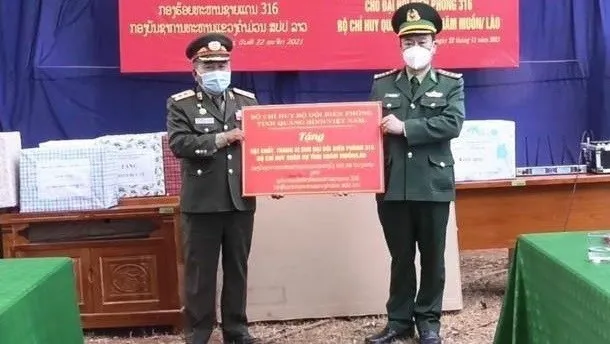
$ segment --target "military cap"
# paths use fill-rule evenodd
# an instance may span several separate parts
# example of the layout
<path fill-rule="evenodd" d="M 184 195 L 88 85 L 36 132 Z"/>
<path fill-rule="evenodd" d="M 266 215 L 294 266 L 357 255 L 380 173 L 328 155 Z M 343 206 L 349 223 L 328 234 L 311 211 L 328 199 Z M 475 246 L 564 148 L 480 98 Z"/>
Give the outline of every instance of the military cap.
<path fill-rule="evenodd" d="M 418 2 L 406 4 L 397 9 L 393 15 L 392 20 L 392 26 L 394 31 L 399 37 L 410 34 L 437 34 L 441 32 L 443 27 L 442 19 L 436 9 L 424 3 Z"/>
<path fill-rule="evenodd" d="M 231 39 L 222 33 L 207 33 L 193 40 L 186 48 L 186 57 L 192 61 L 196 60 L 204 62 L 222 62 L 230 60 L 230 54 L 233 48 L 233 43 Z"/>

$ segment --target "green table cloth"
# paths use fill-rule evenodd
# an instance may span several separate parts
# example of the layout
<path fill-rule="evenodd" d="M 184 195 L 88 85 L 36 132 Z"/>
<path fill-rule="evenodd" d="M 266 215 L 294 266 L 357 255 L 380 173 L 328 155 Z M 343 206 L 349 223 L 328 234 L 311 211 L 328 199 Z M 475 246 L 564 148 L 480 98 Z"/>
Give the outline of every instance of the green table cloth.
<path fill-rule="evenodd" d="M 30 258 L 26 259 L 0 259 L 0 344 L 84 344 L 84 339 L 77 302 L 73 270 L 72 260 L 68 258 Z"/>
<path fill-rule="evenodd" d="M 556 233 L 523 235 L 518 239 L 509 275 L 509 279 L 501 315 L 495 334 L 494 344 L 561 344 L 565 343 L 590 344 L 610 344 L 610 264 L 594 264 L 587 261 L 587 247 L 586 232 Z"/>

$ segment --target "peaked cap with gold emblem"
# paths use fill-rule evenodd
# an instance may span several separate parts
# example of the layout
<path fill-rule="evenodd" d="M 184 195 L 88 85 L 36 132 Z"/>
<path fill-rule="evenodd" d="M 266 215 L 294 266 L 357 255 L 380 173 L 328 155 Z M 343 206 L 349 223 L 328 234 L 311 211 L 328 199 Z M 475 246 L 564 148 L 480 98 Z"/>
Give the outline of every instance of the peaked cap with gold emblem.
<path fill-rule="evenodd" d="M 207 33 L 195 39 L 187 46 L 185 54 L 188 59 L 192 61 L 197 60 L 203 62 L 225 62 L 230 60 L 230 54 L 233 48 L 233 43 L 231 39 L 222 33 Z"/>
<path fill-rule="evenodd" d="M 442 19 L 436 9 L 424 3 L 417 2 L 406 4 L 397 9 L 393 15 L 392 20 L 392 26 L 394 31 L 399 37 L 411 34 L 437 34 L 441 32 L 443 27 Z"/>

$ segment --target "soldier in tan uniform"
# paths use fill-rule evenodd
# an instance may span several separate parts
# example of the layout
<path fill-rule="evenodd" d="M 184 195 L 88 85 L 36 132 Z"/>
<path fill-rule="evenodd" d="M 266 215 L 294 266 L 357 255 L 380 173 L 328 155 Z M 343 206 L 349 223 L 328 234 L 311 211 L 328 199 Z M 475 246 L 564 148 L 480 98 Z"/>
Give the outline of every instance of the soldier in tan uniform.
<path fill-rule="evenodd" d="M 192 62 L 193 72 L 197 85 L 193 88 L 171 96 L 167 102 L 167 127 L 170 149 L 182 162 L 182 186 L 180 203 L 185 263 L 185 315 L 187 322 L 187 340 L 193 344 L 206 344 L 216 323 L 215 303 L 219 255 L 222 251 L 223 285 L 221 300 L 223 343 L 247 344 L 260 342 L 249 334 L 246 312 L 248 260 L 251 246 L 256 199 L 242 196 L 241 141 L 245 138 L 241 129 L 241 107 L 259 104 L 254 94 L 231 86 L 230 56 L 233 46 L 231 39 L 221 34 L 211 33 L 199 37 L 189 44 L 186 50 L 186 57 Z"/>

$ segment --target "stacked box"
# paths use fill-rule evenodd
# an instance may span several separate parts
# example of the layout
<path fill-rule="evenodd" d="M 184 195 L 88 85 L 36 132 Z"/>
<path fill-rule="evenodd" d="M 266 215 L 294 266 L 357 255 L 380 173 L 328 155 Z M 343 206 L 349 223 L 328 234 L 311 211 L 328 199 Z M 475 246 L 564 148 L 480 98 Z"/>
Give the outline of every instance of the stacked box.
<path fill-rule="evenodd" d="M 120 169 L 118 185 L 119 185 L 119 196 L 123 198 L 130 197 L 164 196 L 166 192 L 163 157 L 162 142 L 162 137 L 164 133 L 149 133 L 145 134 L 111 135 L 101 137 L 97 139 L 98 143 L 117 150 Z"/>
<path fill-rule="evenodd" d="M 9 208 L 17 206 L 19 197 L 18 188 L 19 159 L 22 146 L 21 141 L 21 137 L 19 132 L 4 132 L 0 134 L 0 208 Z"/>
<path fill-rule="evenodd" d="M 39 148 L 52 148 L 71 147 L 75 147 L 92 146 L 97 144 L 97 139 L 73 139 L 71 140 L 52 140 L 43 142 L 39 144 Z"/>
<path fill-rule="evenodd" d="M 455 162 L 454 168 L 456 181 L 479 181 L 503 179 L 512 179 L 516 177 L 515 136 L 515 122 L 503 120 L 474 120 L 472 121 L 465 121 L 460 136 L 451 142 L 451 147 Z"/>
<path fill-rule="evenodd" d="M 166 195 L 171 196 L 179 196 L 181 188 L 182 181 L 181 174 L 181 164 L 179 159 L 175 157 L 169 146 L 168 140 L 168 136 L 164 135 L 162 138 L 163 150 L 163 158 L 165 178 L 166 191 Z"/>
<path fill-rule="evenodd" d="M 118 205 L 118 179 L 119 167 L 116 152 L 108 147 L 91 145 L 80 147 L 35 148 L 22 150 L 20 162 L 20 212 L 42 212 L 81 211 L 105 209 Z"/>

